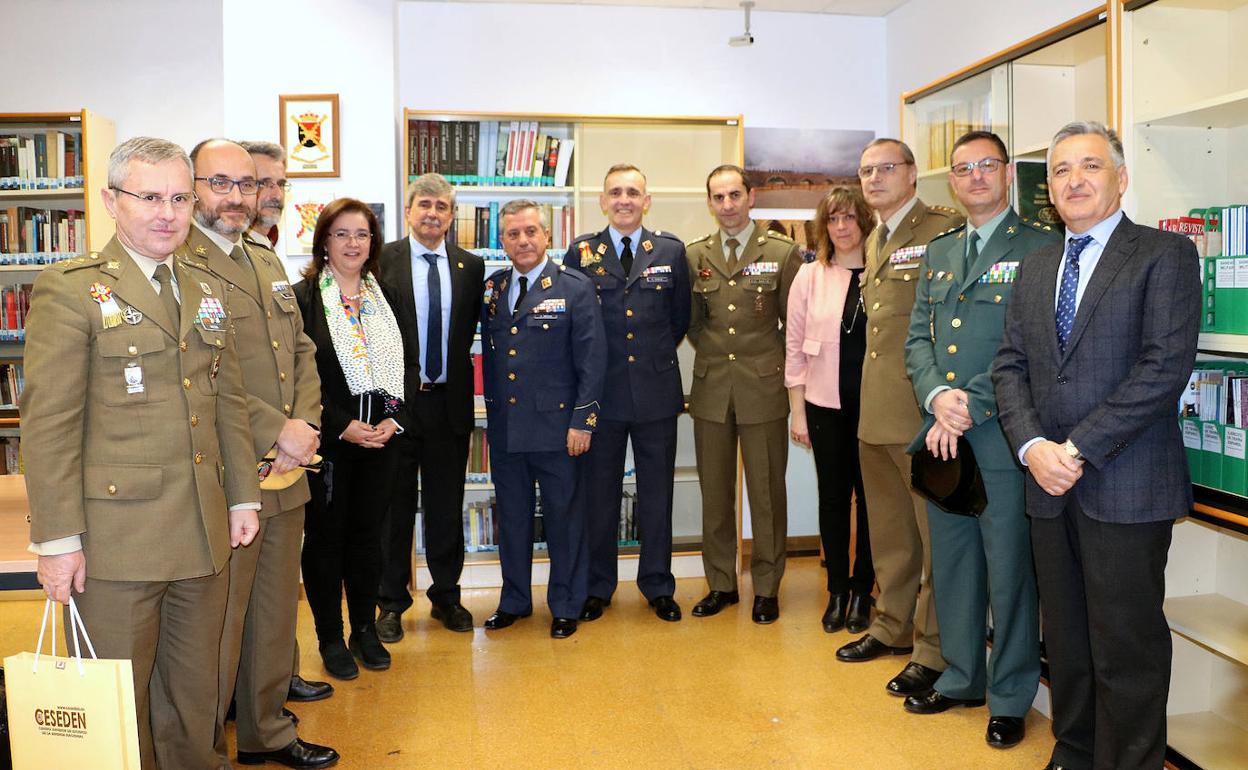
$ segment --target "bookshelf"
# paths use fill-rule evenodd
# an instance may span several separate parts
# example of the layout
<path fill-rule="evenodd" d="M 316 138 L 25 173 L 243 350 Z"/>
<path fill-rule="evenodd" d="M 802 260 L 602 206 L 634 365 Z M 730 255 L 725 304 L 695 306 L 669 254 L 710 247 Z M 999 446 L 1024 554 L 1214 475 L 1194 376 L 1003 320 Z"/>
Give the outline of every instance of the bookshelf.
<path fill-rule="evenodd" d="M 48 264 L 102 247 L 112 235 L 113 225 L 103 206 L 101 189 L 107 185 L 107 159 L 115 143 L 114 123 L 88 109 L 69 112 L 0 113 L 0 475 L 0 528 L 3 532 L 0 562 L 0 590 L 33 587 L 34 557 L 25 552 L 27 505 L 18 449 L 20 423 L 14 399 L 20 388 L 24 318 L 30 286 Z"/>
<path fill-rule="evenodd" d="M 551 258 L 558 262 L 575 236 L 600 230 L 607 225 L 597 202 L 607 168 L 624 161 L 642 168 L 653 203 L 644 220 L 648 228 L 676 233 L 685 241 L 696 239 L 715 226 L 707 210 L 705 180 L 708 171 L 721 164 L 743 162 L 743 126 L 741 116 L 631 116 L 405 110 L 402 117 L 404 203 L 408 182 L 430 169 L 449 177 L 456 189 L 456 243 L 486 258 L 486 275 L 509 264 L 488 228 L 477 220 L 482 210 L 492 219 L 506 201 L 524 197 L 545 205 L 552 228 Z M 700 576 L 701 504 L 690 416 L 679 416 L 673 520 L 673 572 L 679 577 Z M 486 549 L 467 552 L 461 585 L 482 587 L 502 585 L 496 551 Z M 520 151 L 530 165 L 499 150 L 526 129 L 534 137 L 548 136 L 558 141 L 557 156 L 551 164 L 548 141 L 533 139 L 532 147 L 542 147 L 546 154 Z M 488 503 L 494 487 L 473 477 L 466 487 L 465 507 Z M 637 546 L 620 545 L 620 580 L 635 578 Z M 684 383 L 692 383 L 693 351 L 686 342 L 678 350 Z M 538 584 L 546 582 L 546 553 L 535 547 L 533 579 Z M 419 552 L 414 573 L 418 588 L 427 588 L 429 577 Z M 430 167 L 429 137 L 437 133 L 435 167 Z M 485 406 L 479 396 L 476 414 L 477 426 L 485 426 Z M 475 135 L 475 166 L 466 147 Z M 626 473 L 625 494 L 636 490 L 633 480 Z M 493 174 L 485 160 L 494 155 Z M 456 163 L 456 130 L 461 138 Z M 440 147 L 448 147 L 445 167 Z M 632 468 L 631 452 L 625 466 Z M 473 352 L 479 352 L 479 334 Z"/>

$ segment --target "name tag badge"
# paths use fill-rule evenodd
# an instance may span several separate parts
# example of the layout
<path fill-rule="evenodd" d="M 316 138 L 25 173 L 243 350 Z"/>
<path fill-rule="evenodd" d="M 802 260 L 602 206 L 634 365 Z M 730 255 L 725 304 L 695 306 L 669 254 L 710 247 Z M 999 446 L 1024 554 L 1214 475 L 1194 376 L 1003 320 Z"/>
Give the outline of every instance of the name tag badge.
<path fill-rule="evenodd" d="M 134 394 L 143 393 L 145 389 L 143 381 L 143 374 L 141 366 L 136 364 L 132 364 L 125 367 L 124 372 L 125 385 L 127 394 Z"/>

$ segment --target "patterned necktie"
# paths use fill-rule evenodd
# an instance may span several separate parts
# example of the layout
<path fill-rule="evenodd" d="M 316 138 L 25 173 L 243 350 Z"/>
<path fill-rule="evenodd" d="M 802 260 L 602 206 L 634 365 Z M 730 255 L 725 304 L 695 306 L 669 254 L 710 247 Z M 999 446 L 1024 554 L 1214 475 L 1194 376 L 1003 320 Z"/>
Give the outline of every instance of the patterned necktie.
<path fill-rule="evenodd" d="M 513 314 L 517 311 L 523 301 L 528 289 L 528 278 L 522 275 L 519 279 L 519 290 L 515 305 L 513 308 Z"/>
<path fill-rule="evenodd" d="M 1069 239 L 1066 254 L 1066 263 L 1063 271 L 1055 315 L 1056 334 L 1060 351 L 1064 354 L 1069 336 L 1073 327 L 1076 311 L 1076 297 L 1080 274 L 1079 258 L 1082 252 L 1093 239 L 1091 235 Z"/>
<path fill-rule="evenodd" d="M 634 259 L 634 255 L 630 245 L 631 241 L 631 236 L 623 236 L 622 241 L 623 249 L 620 257 L 620 261 L 626 275 L 631 274 L 631 269 Z"/>
<path fill-rule="evenodd" d="M 739 242 L 736 238 L 729 238 L 724 244 L 729 248 L 728 269 L 730 274 L 736 272 Z"/>
<path fill-rule="evenodd" d="M 442 342 L 442 312 L 441 283 L 436 254 L 427 253 L 422 256 L 429 263 L 428 278 L 428 312 L 424 374 L 430 382 L 436 382 L 443 372 Z"/>
<path fill-rule="evenodd" d="M 168 265 L 163 263 L 155 267 L 154 276 L 160 287 L 160 299 L 176 331 L 180 325 L 180 314 L 179 303 L 172 285 L 172 274 Z"/>

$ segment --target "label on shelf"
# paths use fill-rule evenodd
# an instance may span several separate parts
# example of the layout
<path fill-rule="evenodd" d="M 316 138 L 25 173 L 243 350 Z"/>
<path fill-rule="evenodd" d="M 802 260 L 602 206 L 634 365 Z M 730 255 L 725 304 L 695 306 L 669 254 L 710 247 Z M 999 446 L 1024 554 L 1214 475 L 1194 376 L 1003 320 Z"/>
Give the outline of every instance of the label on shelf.
<path fill-rule="evenodd" d="M 1221 436 L 1215 423 L 1203 423 L 1203 451 L 1221 454 L 1222 450 Z"/>
<path fill-rule="evenodd" d="M 1183 420 L 1182 424 L 1183 432 L 1183 441 L 1185 448 L 1189 449 L 1198 450 L 1202 450 L 1201 431 L 1200 425 L 1194 421 Z"/>
<path fill-rule="evenodd" d="M 1241 460 L 1245 459 L 1245 429 L 1230 427 L 1225 428 L 1225 455 Z"/>

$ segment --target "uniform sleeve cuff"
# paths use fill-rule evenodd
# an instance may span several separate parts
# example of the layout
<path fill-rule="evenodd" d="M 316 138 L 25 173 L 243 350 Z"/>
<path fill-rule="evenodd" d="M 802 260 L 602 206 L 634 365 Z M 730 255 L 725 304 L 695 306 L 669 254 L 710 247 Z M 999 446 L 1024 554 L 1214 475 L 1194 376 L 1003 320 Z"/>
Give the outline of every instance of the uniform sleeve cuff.
<path fill-rule="evenodd" d="M 943 391 L 952 390 L 952 387 L 942 385 L 933 388 L 926 398 L 923 405 L 925 411 L 932 414 L 931 404 L 936 396 Z"/>
<path fill-rule="evenodd" d="M 31 543 L 27 549 L 30 553 L 40 556 L 51 556 L 67 554 L 82 550 L 81 535 L 76 534 L 40 543 Z"/>

